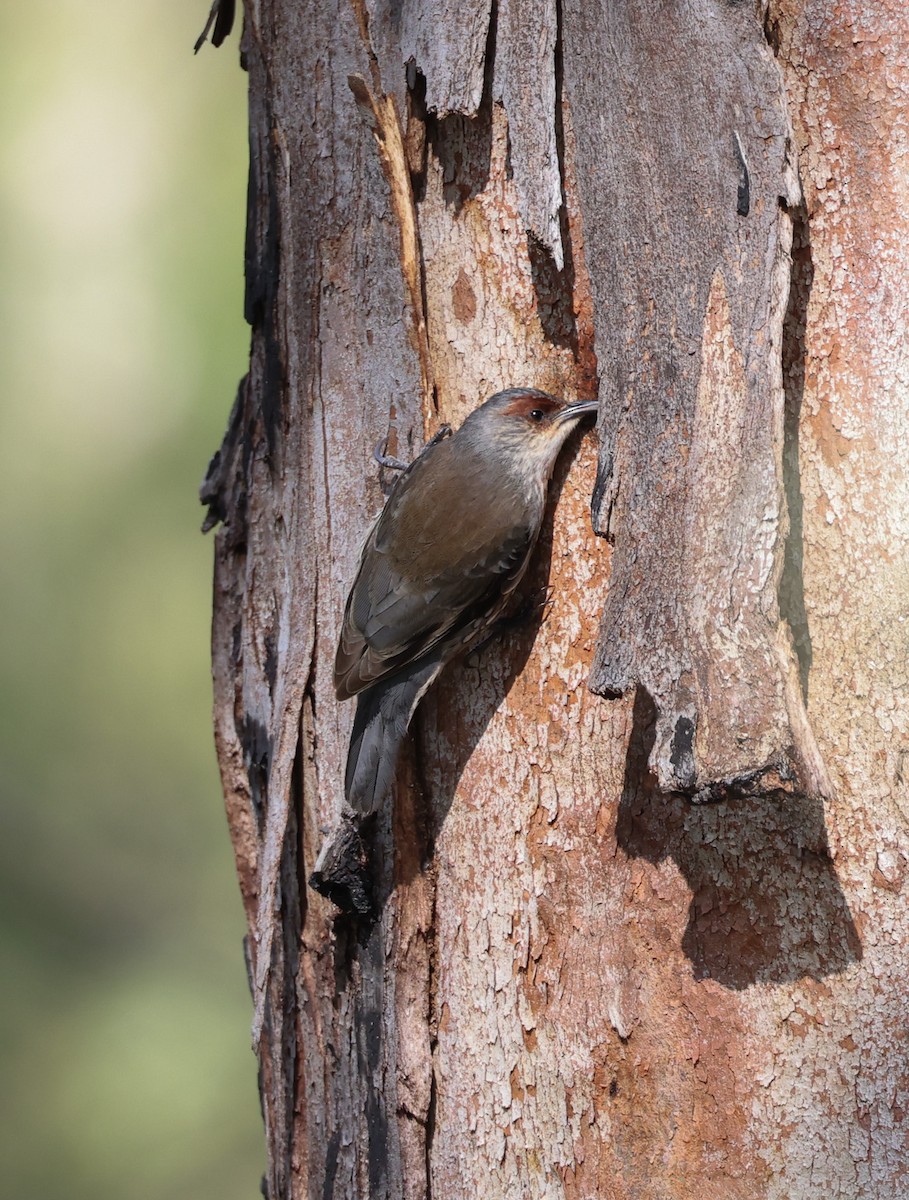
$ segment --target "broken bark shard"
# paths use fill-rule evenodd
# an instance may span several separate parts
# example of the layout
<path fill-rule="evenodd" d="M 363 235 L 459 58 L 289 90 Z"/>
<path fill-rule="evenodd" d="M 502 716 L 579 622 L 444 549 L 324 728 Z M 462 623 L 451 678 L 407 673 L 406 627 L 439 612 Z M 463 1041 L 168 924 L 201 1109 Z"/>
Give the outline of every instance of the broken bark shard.
<path fill-rule="evenodd" d="M 781 340 L 788 293 L 791 222 L 786 208 L 798 197 L 780 73 L 751 10 L 699 2 L 685 9 L 657 11 L 643 0 L 620 6 L 566 3 L 566 81 L 576 132 L 579 194 L 595 308 L 596 349 L 601 368 L 601 461 L 593 515 L 596 529 L 614 541 L 612 576 L 590 683 L 595 692 L 616 695 L 641 687 L 651 696 L 657 713 L 650 762 L 661 788 L 705 799 L 756 789 L 818 785 L 817 757 L 790 681 L 789 642 L 782 625 L 777 595 L 787 529 L 782 467 L 783 411 Z M 593 65 L 588 46 L 602 43 L 604 24 L 615 54 Z M 657 86 L 638 88 L 644 76 Z"/>
<path fill-rule="evenodd" d="M 508 117 L 511 165 L 525 229 L 547 247 L 558 271 L 565 266 L 560 225 L 562 186 L 556 131 L 557 84 L 556 77 L 556 51 L 558 24 L 556 0 L 500 0 L 497 16 L 493 96 L 503 103 Z"/>
<path fill-rule="evenodd" d="M 309 880 L 310 886 L 326 897 L 344 914 L 366 917 L 375 913 L 369 869 L 368 855 L 362 834 L 361 821 L 353 813 L 345 812 L 337 827 L 324 842 Z"/>

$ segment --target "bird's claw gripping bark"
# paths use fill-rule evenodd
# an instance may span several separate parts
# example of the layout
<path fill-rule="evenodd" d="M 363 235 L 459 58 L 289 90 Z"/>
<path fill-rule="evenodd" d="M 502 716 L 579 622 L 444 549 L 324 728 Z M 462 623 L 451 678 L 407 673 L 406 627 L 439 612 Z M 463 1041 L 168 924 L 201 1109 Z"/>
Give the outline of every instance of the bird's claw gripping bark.
<path fill-rule="evenodd" d="M 376 443 L 373 453 L 373 457 L 380 467 L 393 470 L 407 470 L 409 464 L 394 456 L 386 454 L 388 439 L 387 435 Z M 424 446 L 420 453 L 422 454 L 425 450 L 451 435 L 451 426 L 447 423 L 442 425 Z"/>
<path fill-rule="evenodd" d="M 444 422 L 426 444 L 424 450 L 436 444 L 451 435 L 452 431 L 450 424 Z"/>
<path fill-rule="evenodd" d="M 544 584 L 540 589 L 533 592 L 516 607 L 499 616 L 494 622 L 483 639 L 470 649 L 472 654 L 482 651 L 488 644 L 496 639 L 527 627 L 533 622 L 541 623 L 547 616 L 552 606 L 552 597 L 554 589 Z"/>
<path fill-rule="evenodd" d="M 388 438 L 387 435 L 377 442 L 373 451 L 373 458 L 380 467 L 392 470 L 406 470 L 409 465 L 396 457 L 386 454 Z"/>
<path fill-rule="evenodd" d="M 388 440 L 387 435 L 376 443 L 372 456 L 381 469 L 404 471 L 411 465 L 394 456 L 386 453 Z M 450 435 L 452 431 L 448 423 L 442 425 L 429 441 L 421 449 L 420 454 Z M 383 481 L 382 488 L 387 497 L 392 487 Z"/>
<path fill-rule="evenodd" d="M 544 621 L 552 608 L 553 587 L 544 583 L 540 588 L 530 592 L 516 607 L 499 618 L 500 631 L 504 632 L 529 624 L 532 620 Z"/>

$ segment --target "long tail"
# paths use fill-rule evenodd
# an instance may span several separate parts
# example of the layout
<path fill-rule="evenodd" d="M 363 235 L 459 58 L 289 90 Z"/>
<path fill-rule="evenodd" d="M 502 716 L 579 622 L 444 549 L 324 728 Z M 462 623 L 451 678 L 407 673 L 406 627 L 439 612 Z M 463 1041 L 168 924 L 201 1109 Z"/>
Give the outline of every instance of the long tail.
<path fill-rule="evenodd" d="M 359 696 L 349 748 L 345 779 L 345 791 L 348 803 L 354 811 L 365 816 L 376 812 L 392 788 L 399 752 L 415 708 L 441 668 L 441 656 L 434 654 L 426 660 L 374 685 Z"/>

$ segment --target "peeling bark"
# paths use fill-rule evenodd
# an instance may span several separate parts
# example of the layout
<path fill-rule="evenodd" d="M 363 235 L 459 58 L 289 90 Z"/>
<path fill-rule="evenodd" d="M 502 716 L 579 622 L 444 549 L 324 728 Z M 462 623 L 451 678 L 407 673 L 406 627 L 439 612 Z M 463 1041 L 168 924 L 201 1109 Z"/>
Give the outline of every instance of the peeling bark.
<path fill-rule="evenodd" d="M 789 293 L 790 208 L 799 198 L 780 71 L 749 6 L 702 3 L 670 8 L 646 3 L 572 5 L 566 9 L 566 77 L 578 148 L 579 190 L 595 306 L 596 346 L 602 369 L 603 437 L 593 519 L 615 544 L 611 580 L 591 683 L 604 696 L 643 687 L 656 705 L 656 733 L 651 760 L 661 787 L 708 799 L 744 791 L 823 787 L 812 775 L 813 747 L 800 748 L 801 722 L 789 719 L 787 643 L 781 633 L 777 594 L 787 528 L 782 473 L 783 390 L 780 360 L 782 325 Z"/>
<path fill-rule="evenodd" d="M 906 761 L 907 500 L 906 204 L 897 163 L 906 143 L 909 30 L 895 3 L 873 14 L 818 0 L 751 5 L 501 1 L 483 4 L 247 1 L 241 52 L 250 76 L 250 172 L 246 312 L 252 328 L 251 365 L 202 491 L 216 535 L 213 646 L 216 741 L 244 903 L 272 1199 L 462 1197 L 744 1200 L 902 1198 L 908 1092 L 903 1047 L 909 800 Z M 351 711 L 334 700 L 331 666 L 347 587 L 382 492 L 371 449 L 383 438 L 405 459 L 445 420 L 455 424 L 497 388 L 522 384 L 601 401 L 599 437 L 579 435 L 560 467 L 527 593 L 550 589 L 546 614 L 449 668 L 419 709 L 393 802 L 372 830 L 379 915 L 370 923 L 345 918 L 304 885 L 326 833 L 338 824 Z"/>

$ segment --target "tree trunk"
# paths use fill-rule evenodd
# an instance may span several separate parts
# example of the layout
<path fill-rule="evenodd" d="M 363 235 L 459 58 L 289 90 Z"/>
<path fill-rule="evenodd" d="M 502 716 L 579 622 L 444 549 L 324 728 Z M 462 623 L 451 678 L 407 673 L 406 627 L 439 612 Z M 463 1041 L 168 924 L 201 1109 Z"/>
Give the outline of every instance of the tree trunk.
<path fill-rule="evenodd" d="M 217 745 L 246 912 L 271 1197 L 704 1199 L 904 1198 L 909 1091 L 904 1049 L 907 916 L 901 898 L 909 855 L 905 681 L 909 624 L 906 288 L 909 229 L 905 176 L 909 19 L 897 0 L 863 8 L 822 0 L 672 4 L 641 0 L 405 0 L 247 1 L 242 50 L 250 78 L 250 176 L 246 306 L 253 333 L 250 370 L 202 491 L 217 531 L 213 646 Z M 331 667 L 345 596 L 365 533 L 382 500 L 373 446 L 411 457 L 443 420 L 456 424 L 493 391 L 518 384 L 601 401 L 598 434 L 575 438 L 561 463 L 528 592 L 550 588 L 546 614 L 450 668 L 419 710 L 391 804 L 374 831 L 379 916 L 372 924 L 345 917 L 305 885 L 324 837 L 338 821 L 352 706 L 335 702 Z"/>

